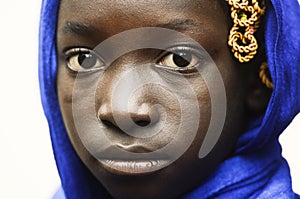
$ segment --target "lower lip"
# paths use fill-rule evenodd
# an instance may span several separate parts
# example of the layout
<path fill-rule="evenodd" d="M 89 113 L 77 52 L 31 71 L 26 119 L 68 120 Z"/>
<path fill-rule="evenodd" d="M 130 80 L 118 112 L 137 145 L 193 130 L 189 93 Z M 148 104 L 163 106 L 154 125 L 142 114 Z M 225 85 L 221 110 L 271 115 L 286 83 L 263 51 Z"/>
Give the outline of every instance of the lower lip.
<path fill-rule="evenodd" d="M 127 161 L 121 160 L 100 160 L 100 161 L 104 168 L 113 173 L 115 173 L 121 175 L 138 175 L 150 173 L 154 172 L 168 165 L 169 161 L 163 160 L 131 160 Z"/>

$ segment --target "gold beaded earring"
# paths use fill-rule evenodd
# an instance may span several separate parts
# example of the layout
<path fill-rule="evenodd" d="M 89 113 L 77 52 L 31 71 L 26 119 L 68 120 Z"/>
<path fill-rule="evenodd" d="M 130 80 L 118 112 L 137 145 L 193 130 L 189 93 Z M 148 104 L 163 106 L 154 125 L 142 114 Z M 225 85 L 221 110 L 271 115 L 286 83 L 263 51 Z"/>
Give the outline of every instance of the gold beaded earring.
<path fill-rule="evenodd" d="M 226 0 L 231 7 L 231 17 L 233 21 L 233 27 L 231 28 L 228 40 L 228 45 L 232 48 L 232 52 L 235 58 L 237 58 L 240 63 L 245 63 L 250 61 L 257 54 L 258 44 L 257 40 L 254 35 L 258 28 L 259 28 L 259 24 L 260 18 L 265 12 L 264 0 L 261 0 L 262 7 L 259 5 L 258 0 Z M 267 76 L 266 71 L 268 67 L 266 63 L 263 63 L 261 67 L 260 73 L 259 75 L 263 83 L 269 88 L 273 88 L 273 85 L 271 81 Z"/>
<path fill-rule="evenodd" d="M 268 76 L 267 77 L 266 71 L 268 68 L 268 64 L 265 62 L 264 62 L 261 64 L 259 76 L 262 82 L 267 88 L 272 89 L 274 88 L 274 86 L 272 82 Z"/>

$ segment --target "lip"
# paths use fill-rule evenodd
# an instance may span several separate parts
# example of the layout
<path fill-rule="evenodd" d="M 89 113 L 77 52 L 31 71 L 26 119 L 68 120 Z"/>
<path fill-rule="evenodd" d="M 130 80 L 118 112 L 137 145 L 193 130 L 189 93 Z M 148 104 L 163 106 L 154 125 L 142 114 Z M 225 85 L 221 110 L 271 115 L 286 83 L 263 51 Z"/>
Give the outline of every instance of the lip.
<path fill-rule="evenodd" d="M 154 151 L 150 149 L 143 146 L 137 145 L 128 146 L 117 144 L 119 145 L 114 146 L 117 147 L 123 150 L 135 153 L 147 153 L 152 152 Z"/>
<path fill-rule="evenodd" d="M 111 160 L 105 159 L 107 160 L 99 160 L 99 161 L 103 166 L 106 169 L 110 172 L 113 173 L 120 175 L 139 175 L 151 173 L 156 171 L 168 165 L 169 161 L 167 160 Z"/>
<path fill-rule="evenodd" d="M 171 159 L 168 154 L 158 153 L 153 154 L 155 152 L 144 147 L 139 146 L 129 147 L 122 147 L 115 145 L 114 145 L 96 153 L 95 154 L 95 158 L 96 156 L 98 160 L 103 160 L 103 161 L 107 160 L 111 160 L 123 162 L 130 162 L 130 161 L 134 162 L 143 161 L 141 162 L 154 161 L 167 161 Z"/>

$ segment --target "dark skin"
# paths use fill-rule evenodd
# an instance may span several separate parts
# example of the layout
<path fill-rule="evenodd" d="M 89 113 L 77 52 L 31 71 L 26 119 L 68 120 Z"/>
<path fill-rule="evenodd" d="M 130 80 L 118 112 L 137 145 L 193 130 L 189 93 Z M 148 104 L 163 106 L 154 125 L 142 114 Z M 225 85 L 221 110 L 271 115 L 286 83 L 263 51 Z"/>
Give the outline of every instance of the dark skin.
<path fill-rule="evenodd" d="M 268 101 L 268 96 L 256 76 L 255 70 L 248 70 L 247 67 L 257 68 L 259 61 L 254 61 L 246 67 L 241 65 L 235 61 L 227 44 L 227 38 L 231 23 L 226 7 L 218 1 L 198 0 L 187 1 L 183 0 L 155 0 L 145 1 L 127 0 L 121 1 L 113 0 L 94 0 L 90 1 L 72 0 L 62 0 L 59 12 L 57 35 L 58 68 L 57 83 L 59 101 L 65 125 L 69 136 L 75 150 L 85 165 L 102 184 L 114 198 L 175 198 L 198 187 L 213 170 L 233 152 L 236 142 L 242 131 L 249 115 L 256 115 L 262 113 Z M 187 106 L 191 103 L 198 103 L 201 117 L 197 134 L 193 142 L 186 152 L 177 160 L 167 167 L 157 171 L 140 175 L 126 174 L 104 168 L 102 164 L 88 151 L 79 137 L 75 127 L 72 112 L 72 94 L 76 76 L 68 65 L 69 59 L 64 58 L 66 50 L 82 47 L 86 49 L 93 49 L 104 40 L 120 32 L 141 27 L 162 27 L 174 29 L 187 35 L 201 44 L 210 55 L 218 67 L 223 78 L 227 99 L 226 121 L 220 139 L 209 155 L 202 159 L 197 158 L 199 151 L 209 125 L 211 113 L 211 103 L 207 86 L 200 75 L 186 77 L 197 96 L 197 100 L 185 102 Z M 171 141 L 174 136 L 172 126 L 176 121 L 181 108 L 175 103 L 166 103 L 172 100 L 164 90 L 153 91 L 145 86 L 131 97 L 139 100 L 143 103 L 134 103 L 130 114 L 137 124 L 147 127 L 148 118 L 144 116 L 149 116 L 152 104 L 159 104 L 164 107 L 169 116 L 165 123 L 166 129 L 159 134 L 151 138 L 141 139 L 128 136 L 119 128 L 111 113 L 113 111 L 122 116 L 123 110 L 108 105 L 115 99 L 111 95 L 113 87 L 117 84 L 118 77 L 138 64 L 151 62 L 160 63 L 156 56 L 159 50 L 148 49 L 130 52 L 119 58 L 106 69 L 96 91 L 95 107 L 100 125 L 106 128 L 105 133 L 113 143 L 119 144 L 130 151 L 138 153 L 157 150 Z M 136 110 L 144 110 L 143 115 Z M 74 26 L 69 26 L 71 21 Z M 174 91 L 180 95 L 180 91 Z M 73 64 L 78 60 L 78 56 Z M 79 53 L 71 56 L 77 56 Z"/>

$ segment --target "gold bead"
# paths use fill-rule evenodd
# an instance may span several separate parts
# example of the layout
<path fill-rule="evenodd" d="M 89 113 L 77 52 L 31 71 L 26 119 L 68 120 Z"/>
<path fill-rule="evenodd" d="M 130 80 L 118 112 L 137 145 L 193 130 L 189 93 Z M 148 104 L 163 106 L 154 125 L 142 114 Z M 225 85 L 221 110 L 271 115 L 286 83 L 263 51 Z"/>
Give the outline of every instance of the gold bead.
<path fill-rule="evenodd" d="M 241 21 L 246 21 L 247 19 L 247 15 L 244 13 L 242 13 L 241 16 Z"/>

